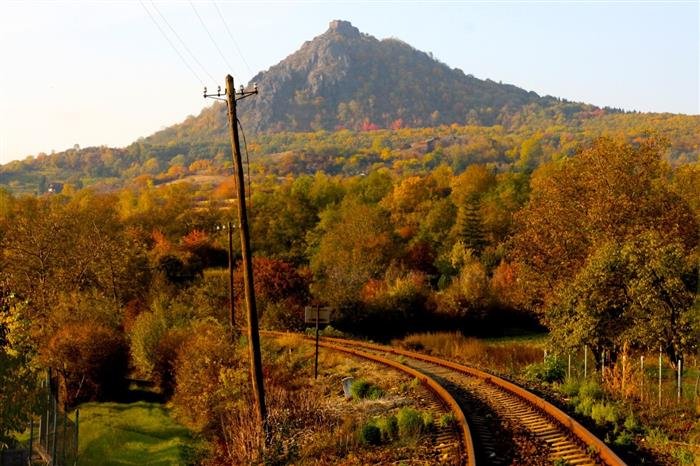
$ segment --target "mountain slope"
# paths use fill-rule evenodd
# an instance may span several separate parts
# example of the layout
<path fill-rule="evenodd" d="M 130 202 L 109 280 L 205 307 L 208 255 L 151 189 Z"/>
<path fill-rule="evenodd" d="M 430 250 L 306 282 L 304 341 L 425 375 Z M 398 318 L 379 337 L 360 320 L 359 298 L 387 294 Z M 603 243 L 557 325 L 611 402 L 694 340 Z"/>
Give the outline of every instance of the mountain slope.
<path fill-rule="evenodd" d="M 240 103 L 239 117 L 247 131 L 254 133 L 273 131 L 305 131 L 345 129 L 357 130 L 378 128 L 424 127 L 455 123 L 484 125 L 503 124 L 524 111 L 530 112 L 555 110 L 566 118 L 598 109 L 594 106 L 568 102 L 550 97 L 542 97 L 514 86 L 476 78 L 437 61 L 430 56 L 397 39 L 380 40 L 363 33 L 346 21 L 332 21 L 327 31 L 302 45 L 300 49 L 267 70 L 257 74 L 251 81 L 258 84 L 261 94 Z M 202 131 L 220 136 L 225 129 L 225 106 L 213 105 L 194 119 L 156 134 L 150 140 L 154 142 L 162 142 L 173 137 L 190 137 L 197 142 Z M 208 124 L 204 129 L 201 120 L 206 120 Z"/>

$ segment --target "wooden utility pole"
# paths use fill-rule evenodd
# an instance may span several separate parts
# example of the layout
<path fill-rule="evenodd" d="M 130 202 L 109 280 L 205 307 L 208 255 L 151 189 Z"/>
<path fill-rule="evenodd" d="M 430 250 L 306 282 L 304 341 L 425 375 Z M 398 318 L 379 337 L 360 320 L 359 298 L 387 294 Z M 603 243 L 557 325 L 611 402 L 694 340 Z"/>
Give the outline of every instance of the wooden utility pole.
<path fill-rule="evenodd" d="M 232 342 L 236 335 L 235 318 L 234 293 L 234 272 L 233 268 L 234 264 L 233 255 L 233 233 L 232 231 L 233 227 L 232 222 L 229 221 L 227 225 L 228 231 L 228 263 L 229 285 L 229 320 Z"/>
<path fill-rule="evenodd" d="M 245 183 L 238 131 L 238 122 L 236 112 L 236 101 L 258 93 L 256 86 L 252 91 L 241 90 L 237 93 L 235 89 L 232 75 L 226 75 L 226 82 L 225 99 L 218 99 L 226 101 L 231 146 L 237 197 L 237 202 L 242 259 L 244 278 L 244 292 L 248 322 L 248 336 L 251 376 L 256 407 L 259 419 L 266 437 L 267 437 L 267 414 L 265 402 L 258 320 L 254 289 L 252 260 L 249 229 L 247 215 L 245 191 Z M 205 87 L 204 97 L 221 97 L 220 87 L 217 93 L 208 95 Z"/>

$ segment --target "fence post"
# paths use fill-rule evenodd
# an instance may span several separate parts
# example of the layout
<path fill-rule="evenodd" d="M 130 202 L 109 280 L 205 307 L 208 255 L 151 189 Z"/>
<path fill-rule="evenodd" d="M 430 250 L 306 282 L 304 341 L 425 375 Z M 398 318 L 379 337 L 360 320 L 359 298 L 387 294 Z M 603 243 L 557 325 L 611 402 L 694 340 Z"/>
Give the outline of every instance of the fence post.
<path fill-rule="evenodd" d="M 659 351 L 658 366 L 658 406 L 660 407 L 662 403 L 662 395 L 661 391 L 662 383 L 662 356 L 661 347 Z"/>
<path fill-rule="evenodd" d="M 626 354 L 623 354 L 622 359 L 622 379 L 621 384 L 622 396 L 624 400 L 626 398 L 625 387 L 626 367 Z"/>
<path fill-rule="evenodd" d="M 30 417 L 30 428 L 29 447 L 28 445 L 29 453 L 29 457 L 28 462 L 29 466 L 31 466 L 31 461 L 33 448 L 33 444 L 34 426 L 33 417 Z"/>
<path fill-rule="evenodd" d="M 587 346 L 585 346 L 584 349 L 584 379 L 588 378 L 587 377 L 587 365 L 588 355 Z"/>
<path fill-rule="evenodd" d="M 568 363 L 567 378 L 570 379 L 571 379 L 571 353 L 569 353 L 568 356 Z"/>
<path fill-rule="evenodd" d="M 640 358 L 640 370 L 641 368 L 640 375 L 641 379 L 640 388 L 640 401 L 644 402 L 644 356 L 643 354 Z"/>
<path fill-rule="evenodd" d="M 53 437 L 51 453 L 51 457 L 50 466 L 56 466 L 57 442 L 56 433 L 57 435 L 57 401 L 55 397 L 52 399 L 53 403 L 53 420 L 52 424 L 53 428 L 52 437 Z"/>
<path fill-rule="evenodd" d="M 79 409 L 76 409 L 75 418 L 74 441 L 74 461 L 72 465 L 77 466 L 78 454 L 79 427 Z"/>
<path fill-rule="evenodd" d="M 605 350 L 602 350 L 601 357 L 601 380 L 603 384 L 605 381 Z"/>
<path fill-rule="evenodd" d="M 682 392 L 682 359 L 678 358 L 678 366 L 677 387 L 677 402 L 679 403 L 681 402 Z"/>
<path fill-rule="evenodd" d="M 67 413 L 64 405 L 64 410 L 62 415 L 63 419 L 63 428 L 62 435 L 63 439 L 62 454 L 62 464 L 65 465 L 66 463 L 66 458 L 67 436 Z"/>

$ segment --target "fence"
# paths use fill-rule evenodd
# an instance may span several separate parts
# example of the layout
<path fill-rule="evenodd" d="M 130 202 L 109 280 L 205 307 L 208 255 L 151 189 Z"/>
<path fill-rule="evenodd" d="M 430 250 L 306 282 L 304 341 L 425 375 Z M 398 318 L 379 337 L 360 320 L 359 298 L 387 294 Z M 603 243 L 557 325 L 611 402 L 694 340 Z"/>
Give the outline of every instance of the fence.
<path fill-rule="evenodd" d="M 32 435 L 31 443 L 42 458 L 49 466 L 73 466 L 77 464 L 78 452 L 79 410 L 75 411 L 74 420 L 70 419 L 69 414 L 59 409 L 56 398 L 52 396 L 46 411 L 42 413 L 38 423 L 32 422 L 30 429 Z"/>
<path fill-rule="evenodd" d="M 670 408 L 684 406 L 692 406 L 700 402 L 700 370 L 697 356 L 693 355 L 671 362 L 665 355 L 657 354 L 637 355 L 633 357 L 624 354 L 618 356 L 615 361 L 611 361 L 610 354 L 603 352 L 597 355 L 586 349 L 578 352 L 573 352 L 564 357 L 567 377 L 576 380 L 590 379 L 599 381 L 602 385 L 626 398 L 634 399 L 651 407 Z"/>

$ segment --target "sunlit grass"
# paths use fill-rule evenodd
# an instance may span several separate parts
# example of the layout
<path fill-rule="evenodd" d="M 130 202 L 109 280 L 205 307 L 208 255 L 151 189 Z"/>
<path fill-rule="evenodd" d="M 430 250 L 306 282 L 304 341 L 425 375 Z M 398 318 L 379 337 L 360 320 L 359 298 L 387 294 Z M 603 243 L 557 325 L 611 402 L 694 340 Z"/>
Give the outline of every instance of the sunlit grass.
<path fill-rule="evenodd" d="M 190 463 L 200 446 L 188 429 L 176 423 L 170 416 L 168 409 L 158 403 L 137 402 L 128 404 L 110 403 L 88 403 L 80 406 L 79 465 L 185 465 Z"/>

